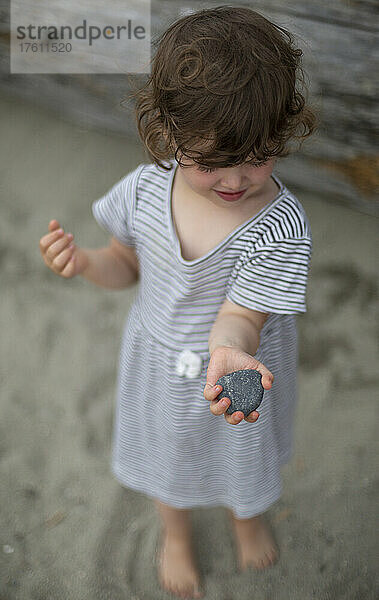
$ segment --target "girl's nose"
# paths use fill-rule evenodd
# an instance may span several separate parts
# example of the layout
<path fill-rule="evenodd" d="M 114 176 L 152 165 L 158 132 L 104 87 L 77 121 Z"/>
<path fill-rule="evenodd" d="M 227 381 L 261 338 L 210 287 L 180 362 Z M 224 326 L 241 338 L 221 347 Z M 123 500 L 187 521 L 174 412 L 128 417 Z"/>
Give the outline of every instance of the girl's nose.
<path fill-rule="evenodd" d="M 228 175 L 226 172 L 220 181 L 220 185 L 218 187 L 221 191 L 230 192 L 237 192 L 247 187 L 247 184 L 243 180 L 242 174 L 237 172 L 233 173 L 231 171 Z"/>

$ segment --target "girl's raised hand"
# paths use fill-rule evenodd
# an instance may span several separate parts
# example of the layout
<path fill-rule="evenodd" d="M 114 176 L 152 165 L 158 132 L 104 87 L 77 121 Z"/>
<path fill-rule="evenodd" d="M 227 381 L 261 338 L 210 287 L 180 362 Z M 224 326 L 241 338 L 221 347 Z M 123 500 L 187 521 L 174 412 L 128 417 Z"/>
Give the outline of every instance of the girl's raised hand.
<path fill-rule="evenodd" d="M 71 278 L 80 273 L 84 269 L 79 267 L 78 261 L 76 255 L 78 250 L 73 242 L 73 235 L 70 233 L 64 233 L 57 220 L 51 220 L 48 227 L 49 233 L 42 237 L 39 242 L 39 246 L 41 254 L 46 265 L 55 273 L 65 278 Z"/>
<path fill-rule="evenodd" d="M 218 390 L 214 387 L 218 379 L 223 376 L 234 371 L 246 369 L 256 369 L 262 376 L 262 384 L 263 388 L 268 390 L 271 388 L 274 377 L 270 371 L 260 362 L 252 356 L 240 349 L 234 347 L 224 346 L 220 346 L 213 351 L 210 359 L 207 371 L 207 381 L 204 390 L 204 396 L 206 400 L 210 401 L 210 410 L 215 416 L 223 414 L 226 420 L 229 424 L 237 424 L 244 419 L 248 422 L 253 423 L 258 419 L 259 415 L 258 411 L 252 411 L 246 418 L 242 411 L 237 411 L 230 415 L 225 412 L 230 404 L 230 399 L 225 397 L 216 402 L 217 397 L 222 390 Z"/>

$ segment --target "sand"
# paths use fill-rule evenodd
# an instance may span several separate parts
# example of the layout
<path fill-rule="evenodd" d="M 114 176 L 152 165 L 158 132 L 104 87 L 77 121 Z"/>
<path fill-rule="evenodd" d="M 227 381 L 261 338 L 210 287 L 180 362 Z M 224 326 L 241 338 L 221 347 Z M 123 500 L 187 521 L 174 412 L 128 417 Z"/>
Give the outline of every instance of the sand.
<path fill-rule="evenodd" d="M 111 185 L 145 158 L 138 143 L 80 128 L 29 104 L 8 98 L 0 102 L 1 131 L 0 236 L 1 299 L 0 542 L 0 600 L 140 600 L 173 598 L 158 588 L 155 562 L 160 525 L 151 499 L 138 492 L 121 487 L 109 470 L 116 373 L 121 327 L 138 288 L 112 292 L 81 279 L 65 280 L 52 273 L 43 263 L 37 244 L 51 219 L 56 217 L 82 247 L 106 246 L 108 238 L 93 219 L 90 207 Z M 292 461 L 283 468 L 283 496 L 267 513 L 281 552 L 279 563 L 264 572 L 237 573 L 232 533 L 225 508 L 192 510 L 196 553 L 207 600 L 367 600 L 377 598 L 375 569 L 378 557 L 375 507 L 377 499 L 377 418 L 376 403 L 378 383 L 376 237 L 379 223 L 373 218 L 307 193 L 298 193 L 312 224 L 314 248 L 308 294 L 308 312 L 298 318 L 300 347 L 299 396 L 295 426 L 295 449 Z M 278 172 L 285 182 L 285 171 Z"/>

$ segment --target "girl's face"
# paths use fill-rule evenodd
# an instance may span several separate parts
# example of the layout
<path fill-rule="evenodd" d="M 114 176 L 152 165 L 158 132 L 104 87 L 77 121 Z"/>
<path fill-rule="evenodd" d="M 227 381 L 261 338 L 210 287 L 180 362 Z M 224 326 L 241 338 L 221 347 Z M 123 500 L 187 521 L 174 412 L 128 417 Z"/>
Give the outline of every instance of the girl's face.
<path fill-rule="evenodd" d="M 271 176 L 275 162 L 275 157 L 269 159 L 258 167 L 247 163 L 232 167 L 212 169 L 206 169 L 187 159 L 184 167 L 178 165 L 178 169 L 183 180 L 188 187 L 199 196 L 210 201 L 218 207 L 242 206 L 248 202 L 254 202 L 254 199 L 260 200 L 262 196 L 272 185 Z"/>

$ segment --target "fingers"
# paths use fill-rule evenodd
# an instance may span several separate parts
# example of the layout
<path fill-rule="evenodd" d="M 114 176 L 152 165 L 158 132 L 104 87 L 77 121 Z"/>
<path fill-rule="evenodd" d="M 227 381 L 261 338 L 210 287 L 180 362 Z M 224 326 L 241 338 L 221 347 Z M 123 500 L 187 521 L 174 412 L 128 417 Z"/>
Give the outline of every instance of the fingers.
<path fill-rule="evenodd" d="M 49 231 L 53 231 L 61 227 L 58 221 L 54 219 L 49 222 L 49 227 L 48 225 Z"/>
<path fill-rule="evenodd" d="M 40 251 L 46 265 L 57 274 L 67 278 L 72 277 L 75 273 L 75 266 L 73 256 L 75 249 L 75 245 L 72 240 L 74 236 L 70 233 L 65 234 L 62 228 L 60 228 L 58 220 L 52 220 L 49 224 L 49 233 L 42 237 L 39 243 Z"/>
<path fill-rule="evenodd" d="M 207 400 L 210 401 L 210 409 L 212 413 L 217 416 L 223 414 L 227 409 L 230 404 L 230 399 L 226 397 L 219 399 L 221 400 L 216 400 L 217 397 L 222 390 L 222 386 L 213 386 L 207 382 L 204 388 L 204 395 Z"/>
<path fill-rule="evenodd" d="M 258 419 L 260 415 L 259 414 L 257 411 L 252 411 L 245 419 L 247 422 L 252 423 L 256 422 Z"/>
<path fill-rule="evenodd" d="M 213 385 L 207 382 L 205 385 L 204 390 L 203 390 L 205 398 L 210 401 L 215 400 L 215 399 L 222 390 L 222 386 L 218 385 L 219 386 Z"/>
<path fill-rule="evenodd" d="M 241 411 L 237 411 L 230 415 L 226 414 L 224 414 L 225 421 L 226 420 L 230 425 L 235 425 L 241 422 L 244 418 L 244 413 Z"/>
<path fill-rule="evenodd" d="M 259 362 L 258 366 L 256 367 L 256 371 L 257 370 L 261 373 L 262 377 L 261 381 L 263 388 L 268 390 L 271 389 L 274 380 L 274 376 L 267 368 L 263 363 Z"/>
<path fill-rule="evenodd" d="M 274 376 L 267 368 L 266 371 L 263 375 L 262 373 L 262 380 L 261 380 L 263 388 L 268 390 L 271 389 L 272 385 L 274 381 Z"/>
<path fill-rule="evenodd" d="M 258 411 L 254 411 L 245 418 L 243 411 L 236 411 L 230 415 L 225 413 L 231 403 L 230 399 L 227 397 L 223 397 L 219 400 L 215 400 L 222 390 L 222 386 L 212 386 L 211 384 L 207 383 L 204 388 L 204 395 L 206 399 L 210 401 L 210 409 L 213 415 L 218 416 L 224 414 L 226 421 L 230 424 L 238 424 L 244 419 L 248 422 L 254 423 L 258 419 L 259 415 Z"/>
<path fill-rule="evenodd" d="M 237 424 L 244 420 L 250 423 L 252 423 L 256 422 L 259 417 L 259 413 L 257 411 L 253 411 L 246 417 L 245 417 L 243 412 L 241 411 L 236 411 L 230 415 L 226 414 L 224 414 L 224 416 L 226 420 L 229 424 Z"/>

